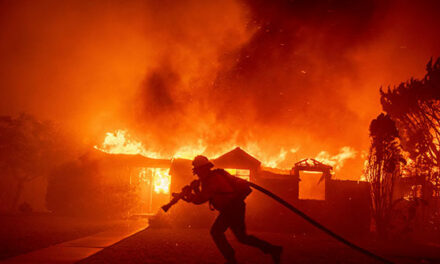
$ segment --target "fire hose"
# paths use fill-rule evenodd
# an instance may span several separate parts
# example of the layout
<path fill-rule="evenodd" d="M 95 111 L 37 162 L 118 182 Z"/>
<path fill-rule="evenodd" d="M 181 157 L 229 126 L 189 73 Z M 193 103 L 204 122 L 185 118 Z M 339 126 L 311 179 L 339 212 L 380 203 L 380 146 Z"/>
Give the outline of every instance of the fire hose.
<path fill-rule="evenodd" d="M 347 240 L 341 236 L 332 231 L 315 220 L 300 210 L 270 191 L 254 183 L 249 182 L 250 186 L 268 196 L 276 201 L 297 215 L 301 217 L 314 226 L 344 244 L 361 253 L 384 263 L 392 264 L 393 262 L 369 251 Z M 189 191 L 189 185 L 183 189 L 181 193 L 173 194 L 173 199 L 167 204 L 161 207 L 166 212 L 175 204 L 186 195 L 186 192 Z"/>
<path fill-rule="evenodd" d="M 303 212 L 281 198 L 275 194 L 268 190 L 254 183 L 250 182 L 250 186 L 266 195 L 270 197 L 294 213 L 301 217 L 314 226 L 319 229 L 323 231 L 332 237 L 346 245 L 366 255 L 384 263 L 388 263 L 390 264 L 394 262 L 388 260 L 361 247 L 349 241 L 332 231 L 315 220 Z"/>

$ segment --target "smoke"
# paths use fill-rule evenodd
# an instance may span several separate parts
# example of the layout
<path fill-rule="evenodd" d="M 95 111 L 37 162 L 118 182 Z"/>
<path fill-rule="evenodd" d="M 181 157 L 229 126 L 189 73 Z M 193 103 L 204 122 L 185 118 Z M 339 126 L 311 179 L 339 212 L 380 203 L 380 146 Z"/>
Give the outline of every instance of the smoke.
<path fill-rule="evenodd" d="M 337 153 L 346 145 L 353 153 L 368 149 L 368 124 L 381 111 L 378 90 L 381 85 L 396 84 L 413 76 L 421 77 L 429 57 L 440 55 L 440 37 L 435 33 L 440 23 L 437 14 L 440 9 L 438 1 L 375 1 L 371 0 L 353 1 L 344 0 L 322 1 L 247 1 L 243 0 L 209 1 L 86 1 L 1 1 L 0 6 L 0 74 L 1 98 L 0 114 L 14 114 L 24 111 L 61 122 L 77 133 L 82 142 L 92 145 L 99 143 L 108 131 L 127 129 L 144 143 L 149 150 L 171 155 L 179 149 L 194 145 L 210 156 L 238 145 L 276 159 L 282 155 L 285 166 L 306 157 L 316 157 L 320 152 Z M 340 172 L 345 178 L 358 177 L 362 166 L 361 157 L 348 159 Z"/>

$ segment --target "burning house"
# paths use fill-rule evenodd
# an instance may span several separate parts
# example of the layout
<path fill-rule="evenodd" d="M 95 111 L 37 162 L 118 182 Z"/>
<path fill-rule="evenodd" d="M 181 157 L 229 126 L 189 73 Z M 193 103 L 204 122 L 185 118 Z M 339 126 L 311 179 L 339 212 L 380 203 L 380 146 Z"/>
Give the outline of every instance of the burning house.
<path fill-rule="evenodd" d="M 304 159 L 294 164 L 291 170 L 272 168 L 263 166 L 261 161 L 237 146 L 230 151 L 211 160 L 216 167 L 223 168 L 233 175 L 260 185 L 270 190 L 316 219 L 335 229 L 356 234 L 368 232 L 370 223 L 369 206 L 370 201 L 369 184 L 365 182 L 342 180 L 334 179 L 333 167 L 313 159 Z M 123 135 L 116 133 L 106 139 L 106 143 L 83 156 L 81 162 L 89 167 L 98 168 L 90 174 L 101 175 L 97 184 L 108 188 L 105 190 L 116 190 L 123 185 L 121 193 L 128 192 L 133 196 L 130 201 L 135 200 L 135 206 L 131 207 L 128 213 L 132 215 L 154 215 L 160 211 L 160 207 L 169 201 L 173 192 L 179 192 L 182 188 L 196 178 L 192 173 L 191 159 L 180 158 L 166 159 L 157 157 L 146 157 L 151 154 L 143 150 L 142 145 L 128 139 Z M 301 232 L 312 229 L 309 225 L 301 219 L 280 207 L 261 193 L 255 191 L 247 198 L 249 223 L 250 228 L 263 230 Z M 169 214 L 175 224 L 182 226 L 205 226 L 212 222 L 208 219 L 215 218 L 215 213 L 204 207 L 198 207 L 182 202 L 173 207 Z"/>
<path fill-rule="evenodd" d="M 249 180 L 275 192 L 284 199 L 293 204 L 313 217 L 344 233 L 348 232 L 352 235 L 361 235 L 368 232 L 370 223 L 369 205 L 370 199 L 369 184 L 365 182 L 338 180 L 332 179 L 332 167 L 311 159 L 305 159 L 295 164 L 291 171 L 262 167 L 261 162 L 238 147 L 212 160 L 216 167 L 224 168 L 234 176 Z M 297 216 L 291 214 L 255 190 L 254 194 L 248 197 L 248 216 L 251 220 L 249 224 L 251 228 L 260 229 L 270 229 L 276 231 L 291 231 L 310 230 L 310 226 Z M 170 213 L 186 219 L 179 219 L 183 225 L 193 225 L 199 223 L 211 223 L 206 219 L 215 217 L 209 210 L 184 203 L 180 203 Z M 177 192 L 194 178 L 191 172 L 191 160 L 177 159 L 172 161 L 170 173 L 171 177 L 171 192 Z"/>
<path fill-rule="evenodd" d="M 154 159 L 145 157 L 141 155 L 111 154 L 93 149 L 76 160 L 63 165 L 54 171 L 49 177 L 46 199 L 48 209 L 53 212 L 64 214 L 106 216 L 118 216 L 127 217 L 131 215 L 143 215 L 156 213 L 161 204 L 169 200 L 170 177 L 169 172 L 171 161 L 164 159 Z"/>
<path fill-rule="evenodd" d="M 224 154 L 220 156 L 213 160 L 213 162 L 216 167 L 223 168 L 227 171 L 232 175 L 249 181 L 254 181 L 257 179 L 260 172 L 261 162 L 241 149 L 242 148 L 237 147 L 231 151 Z"/>
<path fill-rule="evenodd" d="M 171 160 L 161 159 L 153 159 L 145 157 L 141 155 L 110 154 L 99 151 L 94 151 L 99 157 L 94 156 L 99 163 L 101 172 L 114 185 L 128 185 L 134 189 L 138 199 L 137 206 L 131 210 L 131 214 L 154 214 L 159 209 L 161 205 L 169 200 L 170 188 L 170 183 L 171 179 L 169 175 L 169 171 L 171 164 Z"/>

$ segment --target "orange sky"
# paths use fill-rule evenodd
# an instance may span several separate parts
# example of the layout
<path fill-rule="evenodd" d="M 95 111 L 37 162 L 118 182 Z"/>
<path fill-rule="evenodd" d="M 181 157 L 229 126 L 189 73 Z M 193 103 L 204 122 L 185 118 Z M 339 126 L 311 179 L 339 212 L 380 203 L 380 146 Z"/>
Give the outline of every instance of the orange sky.
<path fill-rule="evenodd" d="M 360 153 L 368 148 L 368 124 L 381 111 L 378 90 L 381 85 L 396 84 L 413 76 L 420 78 L 430 57 L 440 55 L 438 1 L 341 1 L 170 1 L 45 1 L 0 1 L 0 114 L 14 115 L 25 111 L 42 118 L 54 120 L 76 134 L 80 142 L 89 145 L 100 143 L 107 131 L 124 128 L 144 142 L 147 148 L 167 154 L 183 146 L 207 145 L 206 153 L 216 153 L 228 146 L 238 145 L 262 152 L 270 156 L 277 156 L 281 150 L 287 151 L 285 167 L 304 157 L 315 157 L 323 150 L 335 156 L 347 145 L 358 153 L 356 158 L 346 162 L 339 174 L 344 178 L 358 178 L 361 173 Z"/>

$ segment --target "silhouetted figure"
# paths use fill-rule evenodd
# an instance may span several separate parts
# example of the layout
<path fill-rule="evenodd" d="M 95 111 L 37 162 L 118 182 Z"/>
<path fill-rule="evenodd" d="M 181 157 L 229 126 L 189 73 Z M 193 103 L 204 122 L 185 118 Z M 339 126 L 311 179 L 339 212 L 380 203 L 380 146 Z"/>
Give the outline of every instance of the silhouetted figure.
<path fill-rule="evenodd" d="M 187 202 L 191 202 L 195 204 L 202 204 L 209 201 L 211 207 L 219 211 L 219 214 L 211 228 L 210 232 L 215 243 L 222 254 L 226 259 L 228 264 L 236 263 L 235 254 L 234 250 L 226 239 L 225 232 L 229 227 L 240 242 L 258 248 L 266 254 L 270 254 L 275 263 L 280 263 L 280 259 L 282 251 L 282 247 L 273 245 L 252 235 L 246 234 L 245 219 L 245 204 L 244 199 L 250 194 L 251 189 L 247 181 L 235 177 L 222 169 L 211 170 L 214 166 L 205 156 L 196 156 L 192 163 L 193 167 L 193 173 L 199 177 L 200 181 L 195 181 L 190 185 L 194 192 L 184 198 Z"/>

